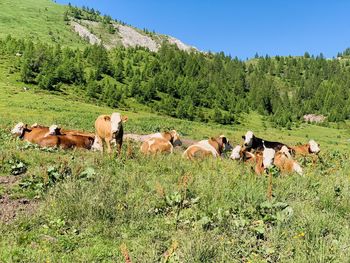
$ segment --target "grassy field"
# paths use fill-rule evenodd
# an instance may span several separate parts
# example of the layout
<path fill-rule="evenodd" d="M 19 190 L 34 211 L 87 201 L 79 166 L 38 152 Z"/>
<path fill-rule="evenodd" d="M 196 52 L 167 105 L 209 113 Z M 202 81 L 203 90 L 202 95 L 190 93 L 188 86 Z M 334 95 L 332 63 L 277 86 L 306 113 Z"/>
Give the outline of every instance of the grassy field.
<path fill-rule="evenodd" d="M 9 35 L 20 37 L 26 37 L 31 39 L 34 41 L 40 40 L 41 42 L 52 43 L 59 43 L 66 46 L 77 47 L 84 45 L 86 42 L 80 38 L 77 34 L 73 32 L 69 25 L 67 25 L 63 18 L 63 14 L 67 7 L 55 3 L 49 0 L 25 0 L 27 1 L 19 0 L 15 1 L 9 0 L 2 0 L 0 3 L 0 37 L 3 38 Z"/>
<path fill-rule="evenodd" d="M 299 160 L 305 171 L 305 176 L 292 175 L 284 176 L 276 173 L 273 179 L 273 201 L 267 200 L 267 177 L 256 176 L 249 167 L 226 159 L 189 162 L 181 159 L 181 149 L 172 155 L 146 158 L 139 154 L 137 144 L 124 144 L 124 153 L 121 159 L 86 151 L 66 151 L 51 149 L 41 149 L 12 138 L 9 134 L 10 128 L 20 121 L 30 124 L 35 122 L 48 125 L 56 123 L 64 127 L 92 131 L 94 121 L 98 115 L 120 110 L 85 103 L 78 95 L 49 94 L 28 85 L 30 91 L 25 91 L 16 74 L 8 74 L 9 66 L 8 59 L 1 58 L 0 63 L 0 194 L 3 201 L 0 205 L 2 213 L 8 213 L 6 221 L 0 223 L 0 262 L 123 262 L 128 255 L 133 262 L 347 262 L 350 256 L 350 193 L 349 130 L 328 128 L 305 124 L 291 130 L 273 129 L 269 123 L 253 112 L 241 117 L 241 125 L 223 126 L 210 123 L 204 124 L 165 117 L 141 111 L 122 112 L 130 117 L 124 128 L 127 133 L 146 133 L 175 128 L 185 138 L 201 139 L 209 136 L 226 134 L 234 145 L 241 142 L 241 136 L 249 129 L 262 137 L 294 144 L 307 141 L 312 138 L 321 143 L 322 150 L 319 162 L 314 165 L 309 158 Z M 127 156 L 126 148 L 133 149 Z"/>

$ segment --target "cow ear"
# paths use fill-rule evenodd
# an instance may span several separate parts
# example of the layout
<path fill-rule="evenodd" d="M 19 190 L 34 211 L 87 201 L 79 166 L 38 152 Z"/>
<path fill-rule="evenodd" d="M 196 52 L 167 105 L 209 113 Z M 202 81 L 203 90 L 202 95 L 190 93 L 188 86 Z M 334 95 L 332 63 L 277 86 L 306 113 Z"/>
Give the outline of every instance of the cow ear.
<path fill-rule="evenodd" d="M 122 116 L 122 122 L 124 123 L 128 121 L 128 116 Z"/>
<path fill-rule="evenodd" d="M 227 138 L 226 137 L 222 137 L 222 142 L 223 144 L 227 144 Z"/>
<path fill-rule="evenodd" d="M 110 121 L 111 120 L 110 116 L 106 116 L 104 117 L 105 121 Z"/>
<path fill-rule="evenodd" d="M 243 135 L 242 138 L 243 139 L 245 140 L 245 135 Z"/>

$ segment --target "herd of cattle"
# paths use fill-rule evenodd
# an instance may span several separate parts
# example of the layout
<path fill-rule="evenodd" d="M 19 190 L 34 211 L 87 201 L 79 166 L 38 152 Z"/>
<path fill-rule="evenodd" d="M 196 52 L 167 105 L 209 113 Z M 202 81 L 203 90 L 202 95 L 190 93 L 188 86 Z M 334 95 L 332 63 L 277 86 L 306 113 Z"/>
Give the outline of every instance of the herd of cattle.
<path fill-rule="evenodd" d="M 13 128 L 11 132 L 20 138 L 31 143 L 37 144 L 42 147 L 59 147 L 63 149 L 76 148 L 86 148 L 84 149 L 103 151 L 105 143 L 107 148 L 107 152 L 111 154 L 111 143 L 116 145 L 118 154 L 121 153 L 123 138 L 132 139 L 142 143 L 140 150 L 142 154 L 172 153 L 174 147 L 183 145 L 178 134 L 175 130 L 147 135 L 141 136 L 124 136 L 123 124 L 129 118 L 118 113 L 113 113 L 110 115 L 102 115 L 97 118 L 95 122 L 95 133 L 88 133 L 83 131 L 62 129 L 56 125 L 52 125 L 48 127 L 35 124 L 29 126 L 23 123 L 19 123 Z M 211 156 L 215 158 L 222 156 L 223 152 L 232 151 L 230 159 L 241 161 L 251 166 L 257 174 L 261 174 L 273 165 L 277 166 L 282 172 L 287 173 L 295 172 L 299 174 L 303 173 L 302 168 L 294 158 L 297 155 L 313 155 L 316 157 L 320 150 L 319 145 L 312 139 L 306 145 L 289 146 L 283 143 L 264 140 L 255 136 L 250 130 L 242 137 L 244 141 L 240 146 L 232 147 L 228 139 L 223 135 L 216 138 L 211 138 L 191 144 L 183 153 L 183 157 L 192 160 L 199 158 L 205 158 Z"/>

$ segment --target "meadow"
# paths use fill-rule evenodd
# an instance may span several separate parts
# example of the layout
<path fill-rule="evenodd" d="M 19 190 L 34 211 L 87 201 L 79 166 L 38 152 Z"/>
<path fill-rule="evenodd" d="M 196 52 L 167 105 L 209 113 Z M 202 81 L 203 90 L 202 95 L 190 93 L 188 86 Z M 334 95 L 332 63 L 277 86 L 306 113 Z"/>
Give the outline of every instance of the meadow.
<path fill-rule="evenodd" d="M 77 93 L 66 94 L 62 92 L 48 93 L 17 81 L 18 74 L 8 74 L 8 60 L 1 58 L 0 70 L 0 194 L 6 202 L 1 204 L 3 214 L 11 205 L 24 208 L 0 224 L 0 262 L 122 262 L 129 258 L 134 262 L 347 262 L 350 257 L 350 226 L 349 222 L 350 194 L 349 130 L 303 124 L 290 130 L 273 128 L 267 120 L 254 112 L 240 116 L 240 124 L 223 126 L 213 123 L 192 122 L 154 114 L 136 106 L 132 112 L 89 104 Z M 191 162 L 184 160 L 181 156 L 182 149 L 178 149 L 173 155 L 146 157 L 139 155 L 139 144 L 125 143 L 122 158 L 81 150 L 65 151 L 54 149 L 41 149 L 12 137 L 9 130 L 20 121 L 30 124 L 35 122 L 46 125 L 56 123 L 63 127 L 93 131 L 93 123 L 98 115 L 116 111 L 128 115 L 129 119 L 125 126 L 125 132 L 145 134 L 175 128 L 183 138 L 200 139 L 225 133 L 233 145 L 239 144 L 246 131 L 251 130 L 263 138 L 282 141 L 289 144 L 305 143 L 312 138 L 321 144 L 322 151 L 318 162 L 314 165 L 310 158 L 299 159 L 305 171 L 305 176 L 280 174 L 274 170 L 272 199 L 267 199 L 268 179 L 264 176 L 256 176 L 248 166 L 226 159 Z M 30 90 L 24 91 L 24 85 Z"/>
<path fill-rule="evenodd" d="M 41 41 L 54 44 L 58 43 L 65 46 L 78 47 L 84 46 L 87 43 L 71 30 L 70 26 L 63 20 L 63 15 L 67 7 L 57 4 L 52 1 L 42 0 L 36 0 L 18 1 L 4 0 L 0 2 L 0 37 L 4 38 L 9 35 L 25 37 L 36 42 L 40 40 Z"/>

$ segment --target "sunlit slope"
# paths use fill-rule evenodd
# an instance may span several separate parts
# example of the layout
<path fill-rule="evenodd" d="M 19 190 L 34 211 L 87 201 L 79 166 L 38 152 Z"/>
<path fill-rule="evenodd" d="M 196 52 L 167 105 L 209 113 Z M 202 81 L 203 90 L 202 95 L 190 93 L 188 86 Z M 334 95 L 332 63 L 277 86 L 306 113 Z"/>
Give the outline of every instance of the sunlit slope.
<path fill-rule="evenodd" d="M 85 41 L 79 37 L 76 33 L 72 31 L 71 27 L 64 19 L 65 6 L 59 5 L 49 0 L 18 0 L 14 1 L 10 0 L 2 0 L 0 3 L 0 39 L 9 35 L 20 38 L 24 37 L 28 37 L 34 40 L 34 41 L 39 40 L 43 42 L 53 43 L 58 43 L 69 46 L 77 46 L 84 45 Z"/>

